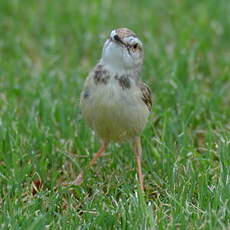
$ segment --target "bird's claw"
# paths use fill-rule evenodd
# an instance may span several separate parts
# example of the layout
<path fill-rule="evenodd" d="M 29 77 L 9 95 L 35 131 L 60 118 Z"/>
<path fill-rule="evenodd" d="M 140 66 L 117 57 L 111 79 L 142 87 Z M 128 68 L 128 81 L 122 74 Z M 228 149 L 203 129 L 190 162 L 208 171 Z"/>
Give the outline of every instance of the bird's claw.
<path fill-rule="evenodd" d="M 63 186 L 67 186 L 72 185 L 78 186 L 81 185 L 82 181 L 83 183 L 83 172 L 81 172 L 74 181 L 67 183 L 63 183 Z"/>

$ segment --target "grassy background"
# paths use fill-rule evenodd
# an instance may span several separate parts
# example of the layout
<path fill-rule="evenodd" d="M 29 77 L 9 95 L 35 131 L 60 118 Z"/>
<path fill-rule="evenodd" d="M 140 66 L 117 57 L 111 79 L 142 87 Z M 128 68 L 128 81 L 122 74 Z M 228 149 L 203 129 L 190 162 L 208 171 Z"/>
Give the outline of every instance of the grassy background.
<path fill-rule="evenodd" d="M 1 0 L 0 7 L 0 229 L 148 229 L 230 229 L 230 66 L 230 50 L 229 46 L 230 32 L 230 2 L 226 0 L 170 0 L 114 1 L 104 0 L 88 1 L 68 0 L 64 1 L 48 0 Z M 85 78 L 100 57 L 102 45 L 111 30 L 118 27 L 127 27 L 133 29 L 145 44 L 145 61 L 143 78 L 150 86 L 155 97 L 153 111 L 142 138 L 144 149 L 143 163 L 146 185 L 146 197 L 141 196 L 138 191 L 134 156 L 129 144 L 111 145 L 109 150 L 112 154 L 100 160 L 95 168 L 89 171 L 84 184 L 77 188 L 61 188 L 60 183 L 73 179 L 86 164 L 100 145 L 82 119 L 79 109 L 79 96 Z M 42 186 L 36 196 L 32 195 L 32 183 L 40 180 Z"/>

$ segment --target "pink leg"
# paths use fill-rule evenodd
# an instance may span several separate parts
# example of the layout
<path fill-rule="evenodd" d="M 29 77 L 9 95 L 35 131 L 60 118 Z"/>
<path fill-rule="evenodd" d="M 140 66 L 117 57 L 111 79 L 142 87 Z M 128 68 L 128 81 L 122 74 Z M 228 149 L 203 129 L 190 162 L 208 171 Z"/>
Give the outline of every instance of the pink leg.
<path fill-rule="evenodd" d="M 89 165 L 90 167 L 94 165 L 95 164 L 96 164 L 97 159 L 102 156 L 106 149 L 108 145 L 108 143 L 104 142 L 103 143 L 98 151 L 93 157 L 94 158 L 90 161 Z"/>
<path fill-rule="evenodd" d="M 134 144 L 134 151 L 136 156 L 137 166 L 138 175 L 140 187 L 142 192 L 143 191 L 144 193 L 144 179 L 143 177 L 141 164 L 142 152 L 141 141 L 140 137 L 139 137 L 135 139 Z"/>
<path fill-rule="evenodd" d="M 92 160 L 90 162 L 87 168 L 90 167 L 92 167 L 96 162 L 98 158 L 102 156 L 105 151 L 107 146 L 108 146 L 108 143 L 107 142 L 103 142 L 100 148 L 97 153 L 94 154 L 96 155 L 94 155 Z M 77 185 L 77 186 L 81 184 L 83 180 L 83 177 L 84 173 L 82 170 L 75 180 L 69 183 L 65 183 L 62 185 Z"/>

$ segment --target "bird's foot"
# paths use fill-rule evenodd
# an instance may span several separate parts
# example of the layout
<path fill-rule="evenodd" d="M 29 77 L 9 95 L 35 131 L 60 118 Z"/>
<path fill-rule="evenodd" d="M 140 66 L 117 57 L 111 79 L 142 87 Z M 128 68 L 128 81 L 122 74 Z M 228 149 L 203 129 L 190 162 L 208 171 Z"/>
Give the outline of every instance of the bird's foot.
<path fill-rule="evenodd" d="M 61 184 L 64 186 L 68 186 L 73 185 L 77 186 L 81 185 L 81 184 L 83 181 L 83 172 L 81 172 L 74 181 L 73 181 L 66 183 Z"/>
<path fill-rule="evenodd" d="M 107 156 L 111 155 L 110 151 L 109 153 L 107 152 L 100 155 L 103 157 L 103 156 Z"/>

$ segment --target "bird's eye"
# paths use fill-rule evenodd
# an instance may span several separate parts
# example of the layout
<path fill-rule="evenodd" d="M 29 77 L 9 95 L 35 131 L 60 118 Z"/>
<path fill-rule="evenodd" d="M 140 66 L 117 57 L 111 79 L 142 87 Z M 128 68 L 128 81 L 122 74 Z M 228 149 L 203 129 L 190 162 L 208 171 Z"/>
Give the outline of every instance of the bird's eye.
<path fill-rule="evenodd" d="M 136 43 L 133 45 L 133 49 L 136 50 L 138 46 L 138 43 Z"/>

